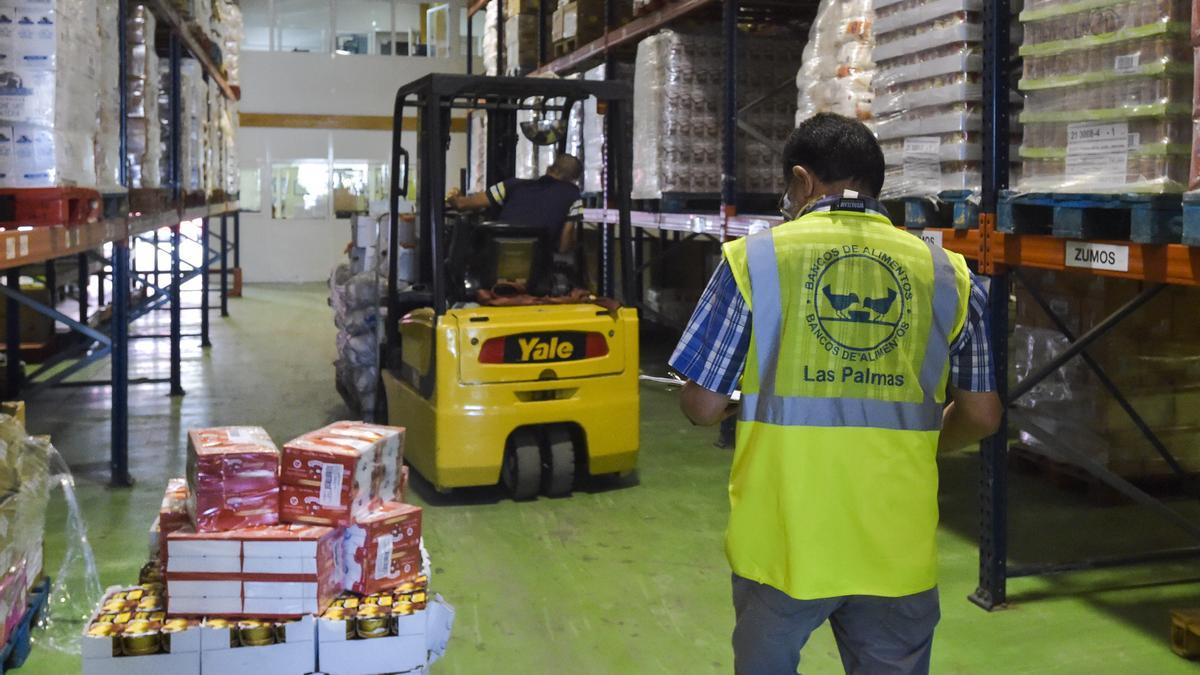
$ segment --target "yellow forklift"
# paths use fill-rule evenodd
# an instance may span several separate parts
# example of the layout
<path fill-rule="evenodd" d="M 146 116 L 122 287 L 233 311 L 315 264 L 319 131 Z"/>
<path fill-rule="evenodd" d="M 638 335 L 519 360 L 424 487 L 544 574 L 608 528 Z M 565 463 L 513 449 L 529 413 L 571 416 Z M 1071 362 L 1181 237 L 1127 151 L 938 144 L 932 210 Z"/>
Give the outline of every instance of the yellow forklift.
<path fill-rule="evenodd" d="M 630 210 L 631 171 L 625 153 L 632 104 L 630 86 L 616 82 L 432 74 L 404 86 L 396 95 L 391 172 L 390 256 L 380 369 L 388 423 L 407 427 L 405 460 L 438 490 L 503 483 L 515 500 L 567 495 L 584 476 L 625 475 L 636 469 L 639 447 L 639 339 L 637 310 L 590 297 L 577 299 L 554 297 L 519 306 L 497 306 L 484 291 L 510 280 L 535 278 L 548 256 L 538 235 L 519 223 L 488 222 L 479 217 L 446 208 L 446 153 L 449 147 L 452 110 L 485 111 L 487 118 L 487 185 L 514 176 L 518 133 L 541 145 L 555 144 L 565 152 L 566 122 L 575 104 L 592 96 L 607 114 L 610 137 L 626 141 L 607 143 L 618 209 L 623 293 L 631 299 L 633 285 Z M 398 277 L 399 199 L 409 199 L 409 153 L 400 142 L 406 113 L 417 117 L 415 284 L 402 290 Z M 596 291 L 600 298 L 615 298 L 612 225 L 602 227 Z M 534 111 L 535 121 L 517 124 L 518 111 Z"/>

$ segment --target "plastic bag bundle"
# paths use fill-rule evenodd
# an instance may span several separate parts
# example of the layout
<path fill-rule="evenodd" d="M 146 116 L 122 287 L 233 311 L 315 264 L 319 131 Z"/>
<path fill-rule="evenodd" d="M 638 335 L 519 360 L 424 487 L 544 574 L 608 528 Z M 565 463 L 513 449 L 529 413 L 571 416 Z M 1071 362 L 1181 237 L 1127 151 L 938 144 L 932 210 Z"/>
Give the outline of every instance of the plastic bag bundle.
<path fill-rule="evenodd" d="M 874 61 L 872 53 L 874 45 L 873 21 L 874 17 L 871 0 L 822 0 L 803 52 L 803 62 L 796 79 L 799 92 L 796 119 L 797 124 L 819 112 L 830 112 L 862 120 L 869 119 L 872 114 Z"/>
<path fill-rule="evenodd" d="M 718 193 L 721 188 L 723 129 L 721 118 L 724 79 L 721 38 L 717 35 L 663 31 L 639 43 L 634 77 L 633 182 L 635 199 L 660 199 L 664 193 Z M 777 194 L 783 190 L 782 172 L 778 168 L 777 152 L 794 127 L 794 104 L 788 97 L 769 95 L 793 76 L 800 64 L 796 42 L 771 37 L 747 36 L 739 42 L 739 98 L 760 101 L 739 118 L 757 131 L 739 135 L 737 164 L 738 190 L 744 193 Z"/>
<path fill-rule="evenodd" d="M 1030 2 L 1020 15 L 1024 36 L 1020 49 L 1024 67 L 1018 87 L 1025 98 L 1020 119 L 1024 138 L 1019 153 L 1023 165 L 1019 190 L 1034 192 L 1165 193 L 1182 191 L 1188 186 L 1193 122 L 1194 55 L 1189 40 L 1192 4 L 1184 0 L 1116 0 L 1102 3 L 1068 3 Z"/>
<path fill-rule="evenodd" d="M 99 63 L 99 77 L 104 86 L 98 87 L 99 105 L 95 129 L 93 136 L 96 174 L 98 190 L 105 193 L 121 192 L 125 189 L 120 183 L 120 116 L 119 93 L 116 85 L 122 76 L 120 72 L 120 47 L 117 33 L 118 23 L 118 4 L 116 0 L 99 0 L 96 5 L 96 17 L 100 40 Z"/>
<path fill-rule="evenodd" d="M 155 48 L 156 19 L 145 5 L 136 5 L 131 8 L 127 22 L 128 58 L 127 92 L 127 162 L 130 186 L 134 188 L 156 188 L 161 185 L 162 159 L 162 144 L 158 102 L 160 91 L 159 60 Z"/>
<path fill-rule="evenodd" d="M 77 0 L 56 0 L 46 3 L 20 3 L 4 0 L 1 8 L 10 21 L 9 29 L 0 31 L 0 59 L 5 65 L 1 76 L 6 93 L 18 93 L 0 98 L 0 187 L 29 187 L 96 186 L 96 132 L 101 113 L 100 92 L 115 89 L 116 69 L 102 63 L 112 55 L 111 49 L 102 50 L 97 14 L 110 9 Z"/>
<path fill-rule="evenodd" d="M 379 341 L 379 302 L 383 294 L 380 285 L 381 278 L 374 268 L 355 274 L 349 263 L 341 263 L 332 271 L 330 278 L 330 305 L 333 310 L 335 326 L 339 329 L 336 339 L 338 357 L 334 364 L 337 387 L 350 408 L 360 411 L 373 410 L 379 374 L 378 365 Z"/>

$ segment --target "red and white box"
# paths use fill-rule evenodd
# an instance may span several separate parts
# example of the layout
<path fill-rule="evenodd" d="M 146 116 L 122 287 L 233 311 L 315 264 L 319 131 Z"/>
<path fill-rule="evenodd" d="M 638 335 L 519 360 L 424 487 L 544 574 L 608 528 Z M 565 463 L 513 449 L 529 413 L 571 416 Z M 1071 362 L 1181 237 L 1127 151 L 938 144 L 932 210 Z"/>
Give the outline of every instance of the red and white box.
<path fill-rule="evenodd" d="M 216 532 L 261 525 L 272 525 L 278 523 L 279 450 L 262 427 L 220 427 L 189 430 L 188 465 L 188 510 L 195 528 L 201 532 Z"/>
<path fill-rule="evenodd" d="M 167 609 L 171 615 L 192 616 L 214 615 L 283 618 L 322 612 L 342 590 L 340 562 L 342 530 L 326 527 L 298 525 L 277 525 L 214 533 L 180 531 L 167 535 L 166 579 Z"/>
<path fill-rule="evenodd" d="M 422 562 L 420 548 L 422 511 L 420 507 L 396 502 L 384 502 L 365 514 L 356 517 L 354 523 L 346 528 L 343 541 L 342 560 L 343 588 L 361 594 L 370 594 L 392 588 L 419 575 Z"/>
<path fill-rule="evenodd" d="M 160 507 L 159 516 L 159 529 L 163 534 L 186 528 L 191 524 L 187 509 L 188 488 L 186 478 L 171 478 L 168 482 Z"/>
<path fill-rule="evenodd" d="M 398 493 L 402 479 L 401 470 L 403 466 L 404 428 L 371 424 L 363 422 L 340 421 L 326 427 L 320 431 L 329 435 L 372 441 L 378 445 L 379 483 L 376 496 L 383 501 L 392 501 L 398 499 Z"/>

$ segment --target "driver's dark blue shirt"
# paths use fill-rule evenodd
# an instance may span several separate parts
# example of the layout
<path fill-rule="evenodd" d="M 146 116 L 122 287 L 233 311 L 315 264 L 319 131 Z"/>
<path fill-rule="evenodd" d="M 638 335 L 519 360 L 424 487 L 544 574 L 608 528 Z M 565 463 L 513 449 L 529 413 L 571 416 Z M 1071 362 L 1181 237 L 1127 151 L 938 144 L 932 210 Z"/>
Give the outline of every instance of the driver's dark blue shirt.
<path fill-rule="evenodd" d="M 548 176 L 532 180 L 510 178 L 489 188 L 487 194 L 495 217 L 500 221 L 514 225 L 544 229 L 548 235 L 556 240 L 561 234 L 565 221 L 582 219 L 582 205 L 580 189 L 574 184 Z"/>

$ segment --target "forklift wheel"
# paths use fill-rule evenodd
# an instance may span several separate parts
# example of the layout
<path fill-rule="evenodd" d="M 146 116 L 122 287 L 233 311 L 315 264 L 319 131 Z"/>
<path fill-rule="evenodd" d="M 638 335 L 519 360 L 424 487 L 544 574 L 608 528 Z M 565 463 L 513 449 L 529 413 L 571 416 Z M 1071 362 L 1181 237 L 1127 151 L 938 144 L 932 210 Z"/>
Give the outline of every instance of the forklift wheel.
<path fill-rule="evenodd" d="M 545 495 L 551 497 L 567 496 L 572 490 L 576 473 L 575 464 L 575 453 L 569 432 L 561 426 L 554 426 L 546 429 L 547 452 L 542 474 L 542 490 Z"/>
<path fill-rule="evenodd" d="M 527 431 L 520 431 L 513 435 L 510 448 L 505 458 L 502 474 L 504 483 L 514 500 L 523 501 L 535 498 L 538 492 L 541 475 L 541 454 L 535 436 Z"/>

